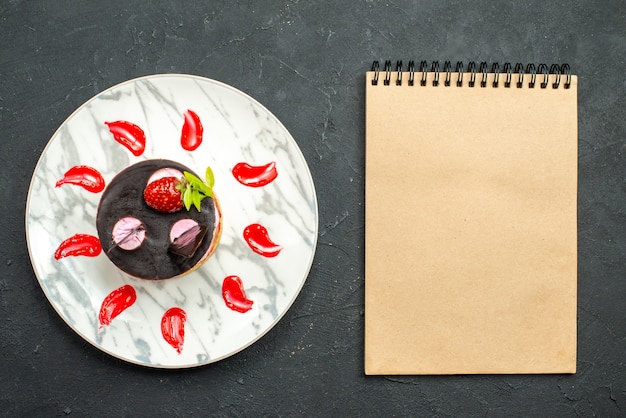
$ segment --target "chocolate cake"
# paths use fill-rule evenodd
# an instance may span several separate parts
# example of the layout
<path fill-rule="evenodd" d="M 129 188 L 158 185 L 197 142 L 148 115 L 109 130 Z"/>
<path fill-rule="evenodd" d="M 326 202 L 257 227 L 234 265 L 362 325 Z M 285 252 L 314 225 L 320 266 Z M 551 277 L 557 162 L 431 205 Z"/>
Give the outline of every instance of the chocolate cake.
<path fill-rule="evenodd" d="M 194 206 L 171 213 L 159 212 L 148 205 L 144 199 L 144 190 L 157 172 L 167 169 L 179 173 L 186 171 L 196 175 L 190 169 L 176 162 L 162 159 L 154 159 L 137 163 L 118 173 L 107 186 L 101 198 L 97 213 L 96 226 L 103 251 L 116 266 L 126 273 L 138 278 L 155 280 L 172 278 L 192 271 L 205 261 L 216 248 L 221 232 L 221 215 L 217 198 L 207 197 L 201 201 L 199 212 Z"/>

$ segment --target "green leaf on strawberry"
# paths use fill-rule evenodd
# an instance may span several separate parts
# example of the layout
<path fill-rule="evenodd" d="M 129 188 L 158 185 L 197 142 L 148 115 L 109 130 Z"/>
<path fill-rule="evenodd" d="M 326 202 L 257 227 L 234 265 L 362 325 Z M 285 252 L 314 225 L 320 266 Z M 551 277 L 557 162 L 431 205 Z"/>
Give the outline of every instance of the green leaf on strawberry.
<path fill-rule="evenodd" d="M 193 205 L 200 213 L 201 209 L 201 201 L 207 197 L 213 197 L 212 183 L 211 185 L 204 182 L 199 178 L 190 172 L 184 171 L 184 179 L 181 179 L 181 186 L 182 198 L 184 206 L 189 211 Z"/>
<path fill-rule="evenodd" d="M 184 206 L 188 211 L 192 204 L 191 195 L 191 189 L 189 188 L 185 188 L 182 193 L 182 198 Z"/>
<path fill-rule="evenodd" d="M 213 187 L 215 183 L 215 180 L 213 172 L 210 166 L 207 166 L 206 173 L 205 172 L 206 183 L 211 190 L 212 190 Z"/>

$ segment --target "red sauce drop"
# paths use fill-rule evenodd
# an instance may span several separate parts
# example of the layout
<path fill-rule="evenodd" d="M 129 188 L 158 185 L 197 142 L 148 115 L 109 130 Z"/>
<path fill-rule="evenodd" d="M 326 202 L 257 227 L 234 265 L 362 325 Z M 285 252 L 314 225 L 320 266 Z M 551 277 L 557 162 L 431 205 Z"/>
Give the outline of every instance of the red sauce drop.
<path fill-rule="evenodd" d="M 125 285 L 113 291 L 104 299 L 100 309 L 99 316 L 98 316 L 101 327 L 109 325 L 114 318 L 115 318 L 125 310 L 135 303 L 136 299 L 136 291 L 131 285 Z"/>
<path fill-rule="evenodd" d="M 232 170 L 233 176 L 243 185 L 251 187 L 262 187 L 272 182 L 278 175 L 275 162 L 271 162 L 267 164 L 258 166 L 253 166 L 244 162 L 239 162 Z"/>
<path fill-rule="evenodd" d="M 164 313 L 161 323 L 161 329 L 162 335 L 166 342 L 176 350 L 179 355 L 182 351 L 184 340 L 184 328 L 186 320 L 186 312 L 182 309 L 177 307 L 173 307 Z"/>
<path fill-rule="evenodd" d="M 282 247 L 273 242 L 270 238 L 267 229 L 263 226 L 259 224 L 251 224 L 244 229 L 243 236 L 245 240 L 252 250 L 258 254 L 267 257 L 274 257 L 278 255 L 282 249 Z"/>
<path fill-rule="evenodd" d="M 182 148 L 188 151 L 192 151 L 198 148 L 202 142 L 203 134 L 203 127 L 199 117 L 193 110 L 187 110 L 184 114 L 184 123 L 181 135 L 181 144 Z"/>
<path fill-rule="evenodd" d="M 82 165 L 80 166 L 75 166 L 71 168 L 65 173 L 63 178 L 57 181 L 55 186 L 59 187 L 65 184 L 70 184 L 80 186 L 86 190 L 93 193 L 100 193 L 105 187 L 105 181 L 101 174 L 95 169 L 91 167 Z"/>
<path fill-rule="evenodd" d="M 97 256 L 101 253 L 102 248 L 98 237 L 86 234 L 75 234 L 62 242 L 56 250 L 54 254 L 55 259 L 58 260 L 65 257 L 72 256 L 84 256 L 93 257 Z"/>
<path fill-rule="evenodd" d="M 238 276 L 229 276 L 224 279 L 222 286 L 222 296 L 227 307 L 235 311 L 242 313 L 249 311 L 252 307 L 253 301 L 247 298 L 242 281 Z"/>
<path fill-rule="evenodd" d="M 139 156 L 145 151 L 146 139 L 144 131 L 138 126 L 130 122 L 119 120 L 121 121 L 105 122 L 116 141 L 127 148 L 134 156 Z"/>

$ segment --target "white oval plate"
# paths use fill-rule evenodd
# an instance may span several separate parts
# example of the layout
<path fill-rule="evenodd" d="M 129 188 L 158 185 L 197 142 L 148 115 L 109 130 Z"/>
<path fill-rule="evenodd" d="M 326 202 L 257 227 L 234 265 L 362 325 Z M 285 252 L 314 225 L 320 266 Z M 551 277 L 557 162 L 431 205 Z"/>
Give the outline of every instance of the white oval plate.
<path fill-rule="evenodd" d="M 317 240 L 318 216 L 314 185 L 306 162 L 294 139 L 276 117 L 255 100 L 233 87 L 202 77 L 174 74 L 149 76 L 128 81 L 100 93 L 75 111 L 52 136 L 35 169 L 28 194 L 25 219 L 28 248 L 34 271 L 46 296 L 59 315 L 83 338 L 105 352 L 132 363 L 159 368 L 179 368 L 199 366 L 220 360 L 244 349 L 269 331 L 287 311 L 299 293 L 311 268 Z M 74 256 L 55 259 L 54 254 L 61 242 L 77 233 L 97 236 L 95 218 L 100 196 L 74 184 L 54 185 L 72 166 L 85 165 L 99 170 L 107 184 L 121 170 L 136 162 L 155 158 L 172 159 L 202 174 L 208 164 L 215 173 L 215 191 L 221 203 L 223 215 L 223 231 L 219 247 L 209 260 L 192 273 L 178 278 L 160 281 L 135 279 L 118 270 L 102 252 L 96 257 Z M 144 130 L 147 139 L 144 153 L 137 157 L 114 139 L 105 121 L 130 121 Z M 98 317 L 104 298 L 122 285 L 131 285 L 136 291 L 136 302 L 126 309 L 107 326 L 101 326 Z M 259 166 L 275 161 L 278 174 L 274 181 L 262 187 L 244 186 L 235 179 L 231 169 L 240 161 Z M 254 252 L 242 237 L 245 227 L 254 223 L 266 226 L 272 240 L 283 248 L 276 257 L 265 257 Z M 171 306 L 185 310 L 184 341 L 180 354 L 161 334 L 161 318 Z M 221 290 L 223 279 L 232 275 L 241 277 L 247 298 L 253 301 L 252 309 L 243 314 L 226 307 Z M 189 108 L 198 115 L 204 128 L 203 142 L 195 151 L 185 151 L 181 145 L 182 114 Z"/>

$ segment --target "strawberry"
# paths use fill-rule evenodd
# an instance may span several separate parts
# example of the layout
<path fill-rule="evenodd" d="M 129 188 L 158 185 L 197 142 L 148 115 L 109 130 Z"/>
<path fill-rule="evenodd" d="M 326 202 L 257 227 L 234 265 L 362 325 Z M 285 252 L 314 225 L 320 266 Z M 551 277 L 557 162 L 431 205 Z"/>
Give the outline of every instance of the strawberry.
<path fill-rule="evenodd" d="M 144 200 L 150 207 L 160 212 L 170 213 L 180 211 L 183 207 L 183 202 L 181 192 L 177 187 L 180 183 L 180 179 L 173 177 L 164 177 L 148 184 L 144 190 Z"/>
<path fill-rule="evenodd" d="M 212 170 L 207 166 L 206 175 L 206 183 L 191 173 L 184 171 L 183 177 L 179 178 L 171 176 L 163 177 L 149 183 L 144 190 L 144 199 L 147 205 L 160 212 L 169 213 L 177 212 L 184 207 L 189 211 L 192 205 L 200 212 L 201 208 L 201 202 L 204 198 L 213 196 L 212 188 L 214 184 L 214 179 Z"/>

